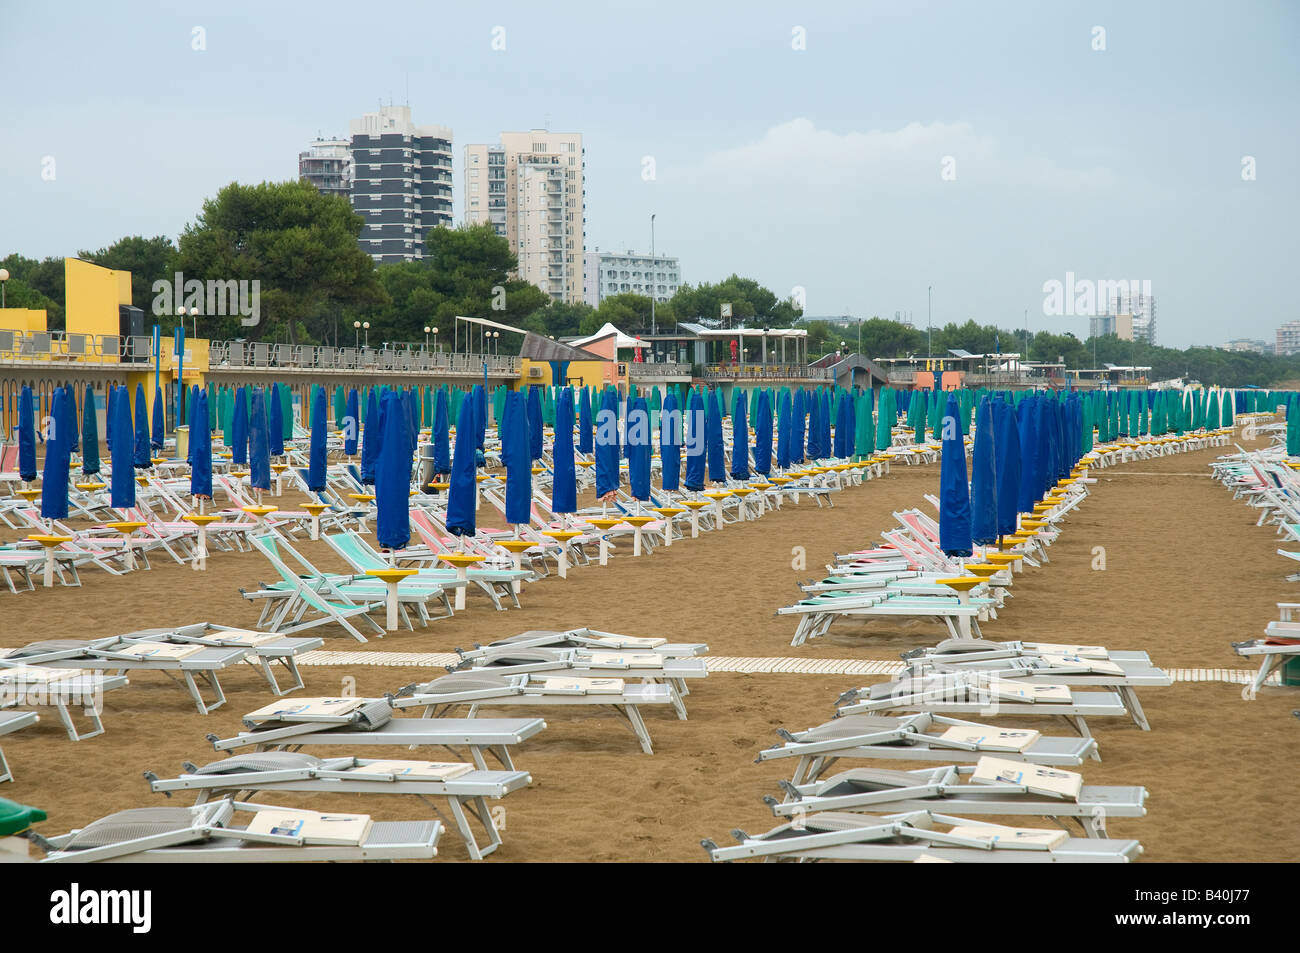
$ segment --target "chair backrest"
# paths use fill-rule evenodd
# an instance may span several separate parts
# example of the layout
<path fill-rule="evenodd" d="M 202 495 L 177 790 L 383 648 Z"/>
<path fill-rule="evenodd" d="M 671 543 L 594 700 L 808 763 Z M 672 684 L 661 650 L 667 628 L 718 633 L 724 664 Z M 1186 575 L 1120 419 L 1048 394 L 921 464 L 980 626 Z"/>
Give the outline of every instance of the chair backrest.
<path fill-rule="evenodd" d="M 354 534 L 346 532 L 323 534 L 323 540 L 351 566 L 358 571 L 364 572 L 370 569 L 384 568 L 383 561 L 365 546 L 363 541 Z"/>

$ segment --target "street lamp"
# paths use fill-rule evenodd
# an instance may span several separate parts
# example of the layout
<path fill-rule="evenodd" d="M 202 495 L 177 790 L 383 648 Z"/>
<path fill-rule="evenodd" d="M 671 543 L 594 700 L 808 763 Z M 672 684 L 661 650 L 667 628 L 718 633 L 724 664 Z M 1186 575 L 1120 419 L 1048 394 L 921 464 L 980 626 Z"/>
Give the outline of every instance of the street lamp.
<path fill-rule="evenodd" d="M 500 332 L 498 331 L 491 332 L 493 352 L 494 356 L 499 353 L 499 344 Z"/>
<path fill-rule="evenodd" d="M 927 359 L 931 358 L 932 354 L 931 341 L 932 326 L 931 317 L 931 304 L 932 286 L 928 286 L 927 291 Z"/>
<path fill-rule="evenodd" d="M 199 314 L 199 310 L 196 306 L 192 306 L 189 311 L 189 313 L 192 319 L 194 330 L 194 337 L 197 338 L 197 315 Z"/>
<path fill-rule="evenodd" d="M 354 330 L 354 348 L 359 348 L 360 344 L 360 334 L 361 322 L 358 320 L 354 320 L 353 324 Z"/>
<path fill-rule="evenodd" d="M 424 326 L 425 339 L 425 350 L 427 354 L 429 343 L 429 335 L 432 329 L 429 325 Z"/>
<path fill-rule="evenodd" d="M 431 330 L 434 337 L 434 345 L 436 351 L 438 348 L 437 339 L 438 329 L 435 325 Z"/>
<path fill-rule="evenodd" d="M 371 324 L 367 321 L 363 322 L 362 326 L 365 331 L 365 345 L 368 349 L 368 331 Z"/>
<path fill-rule="evenodd" d="M 4 308 L 4 292 L 6 283 L 10 276 L 10 274 L 7 269 L 0 268 L 0 308 Z"/>

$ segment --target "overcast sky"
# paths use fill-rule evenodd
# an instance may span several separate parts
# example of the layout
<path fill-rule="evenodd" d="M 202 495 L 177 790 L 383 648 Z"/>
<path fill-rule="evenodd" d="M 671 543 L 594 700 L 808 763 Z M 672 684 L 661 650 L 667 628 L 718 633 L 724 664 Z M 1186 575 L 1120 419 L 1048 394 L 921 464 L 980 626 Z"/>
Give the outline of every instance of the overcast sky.
<path fill-rule="evenodd" d="M 1180 2 L 509 3 L 116 3 L 0 0 L 0 249 L 38 257 L 105 245 L 127 234 L 177 234 L 222 184 L 294 178 L 298 154 L 314 136 L 346 134 L 348 120 L 389 100 L 410 103 L 416 121 L 454 129 L 456 220 L 462 213 L 460 167 L 466 142 L 495 142 L 500 131 L 541 127 L 584 133 L 588 163 L 587 248 L 648 250 L 650 213 L 656 213 L 656 251 L 679 256 L 686 281 L 717 280 L 737 270 L 785 295 L 804 288 L 809 315 L 891 316 L 906 311 L 924 328 L 928 286 L 933 286 L 933 320 L 1024 325 L 1087 336 L 1087 318 L 1044 315 L 1044 283 L 1054 279 L 1147 280 L 1158 301 L 1159 343 L 1176 346 L 1271 336 L 1280 322 L 1300 319 L 1296 301 L 1300 67 L 1300 4 L 1284 2 Z M 193 49 L 197 26 L 207 49 Z"/>

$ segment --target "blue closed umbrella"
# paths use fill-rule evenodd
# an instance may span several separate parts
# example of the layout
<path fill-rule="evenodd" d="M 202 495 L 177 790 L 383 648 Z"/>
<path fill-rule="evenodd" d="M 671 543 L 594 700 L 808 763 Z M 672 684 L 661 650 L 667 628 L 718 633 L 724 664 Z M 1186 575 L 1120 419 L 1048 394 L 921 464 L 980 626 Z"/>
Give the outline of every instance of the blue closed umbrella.
<path fill-rule="evenodd" d="M 366 425 L 362 435 L 361 454 L 361 476 L 363 484 L 373 485 L 375 478 L 375 464 L 382 438 L 380 431 L 380 415 L 376 391 L 373 387 L 368 390 L 365 421 Z"/>
<path fill-rule="evenodd" d="M 805 455 L 810 462 L 814 462 L 820 458 L 821 452 L 819 444 L 821 431 L 819 420 L 820 403 L 816 392 L 808 394 L 807 400 L 808 418 L 807 416 Z"/>
<path fill-rule="evenodd" d="M 832 414 L 831 399 L 829 390 L 822 390 L 819 413 L 820 432 L 819 437 L 819 449 L 823 457 L 835 455 L 832 443 L 831 428 Z"/>
<path fill-rule="evenodd" d="M 737 389 L 733 409 L 733 445 L 730 475 L 733 479 L 742 480 L 748 479 L 750 474 L 749 461 L 747 396 L 744 391 Z"/>
<path fill-rule="evenodd" d="M 269 454 L 273 457 L 284 455 L 283 414 L 283 406 L 278 385 L 274 382 L 271 387 L 267 406 Z"/>
<path fill-rule="evenodd" d="M 709 480 L 713 482 L 726 482 L 726 473 L 720 401 L 720 392 L 714 389 L 706 398 L 706 416 L 705 421 L 706 443 L 706 455 Z"/>
<path fill-rule="evenodd" d="M 68 448 L 70 453 L 78 453 L 80 441 L 78 429 L 79 425 L 74 388 L 69 384 L 64 388 L 65 396 L 63 415 L 67 420 L 67 433 L 69 437 Z"/>
<path fill-rule="evenodd" d="M 753 454 L 755 472 L 766 477 L 771 471 L 772 449 L 772 417 L 767 390 L 760 390 L 756 398 L 754 414 L 755 418 L 755 440 Z"/>
<path fill-rule="evenodd" d="M 87 384 L 82 408 L 83 420 L 82 428 L 83 434 L 82 472 L 88 476 L 98 474 L 100 470 L 98 423 L 93 386 Z"/>
<path fill-rule="evenodd" d="M 629 473 L 629 482 L 632 496 L 639 501 L 649 501 L 650 495 L 651 425 L 648 403 L 644 398 L 638 397 L 632 400 L 627 416 Z"/>
<path fill-rule="evenodd" d="M 267 415 L 265 393 L 261 387 L 253 387 L 251 393 L 249 424 L 249 451 L 250 485 L 253 489 L 270 490 L 270 451 L 269 424 Z"/>
<path fill-rule="evenodd" d="M 690 491 L 699 492 L 704 488 L 707 437 L 706 416 L 702 397 L 698 391 L 692 391 L 689 400 L 689 411 L 687 415 L 687 424 L 689 428 L 689 440 L 687 446 L 685 475 L 683 481 L 684 486 Z"/>
<path fill-rule="evenodd" d="M 450 472 L 451 465 L 449 433 L 448 400 L 445 389 L 439 388 L 435 396 L 432 439 L 433 445 L 433 464 L 435 475 L 444 476 Z"/>
<path fill-rule="evenodd" d="M 239 466 L 246 465 L 248 461 L 248 416 L 246 387 L 240 387 L 235 390 L 230 431 L 230 448 L 232 452 L 232 464 Z"/>
<path fill-rule="evenodd" d="M 960 411 L 957 398 L 949 396 L 942 425 L 940 488 L 940 547 L 945 554 L 956 557 L 967 557 L 972 555 L 971 507 Z"/>
<path fill-rule="evenodd" d="M 577 508 L 577 496 L 574 445 L 573 441 L 574 399 L 573 389 L 566 386 L 560 390 L 556 405 L 556 420 L 553 444 L 553 463 L 552 512 L 558 514 L 574 513 Z"/>
<path fill-rule="evenodd" d="M 791 406 L 790 417 L 789 460 L 786 466 L 803 463 L 805 459 L 805 436 L 806 392 L 801 388 L 794 392 Z"/>
<path fill-rule="evenodd" d="M 136 486 L 133 466 L 135 441 L 132 422 L 130 401 L 126 386 L 120 386 L 116 392 L 113 403 L 114 420 L 112 437 L 109 448 L 112 467 L 110 490 L 110 505 L 116 509 L 129 509 L 134 507 Z"/>
<path fill-rule="evenodd" d="M 528 390 L 526 406 L 525 433 L 528 452 L 530 461 L 541 459 L 543 452 L 543 418 L 541 402 L 540 386 L 531 386 Z"/>
<path fill-rule="evenodd" d="M 592 432 L 592 410 L 590 390 L 584 387 L 581 391 L 578 410 L 578 451 L 589 456 L 593 452 L 594 446 Z"/>
<path fill-rule="evenodd" d="M 995 463 L 997 480 L 997 531 L 1000 536 L 1014 533 L 1017 528 L 1017 510 L 1020 488 L 1020 477 L 1021 465 L 1019 435 L 1014 409 L 999 397 L 992 404 L 996 459 Z"/>
<path fill-rule="evenodd" d="M 33 394 L 30 386 L 24 385 L 19 397 L 18 412 L 19 473 L 22 481 L 29 483 L 35 480 L 37 476 L 35 421 Z"/>
<path fill-rule="evenodd" d="M 670 389 L 664 397 L 660 417 L 661 484 L 664 490 L 670 492 L 679 490 L 681 483 L 681 449 L 684 423 L 679 407 L 676 393 Z"/>
<path fill-rule="evenodd" d="M 358 447 L 358 439 L 360 427 L 359 414 L 359 397 L 356 387 L 349 389 L 346 399 L 344 422 L 344 454 L 350 457 L 356 455 Z"/>
<path fill-rule="evenodd" d="M 476 439 L 476 446 L 479 451 L 483 450 L 485 446 L 486 418 L 486 398 L 484 388 L 480 385 L 475 385 L 471 393 L 474 413 L 473 422 L 473 429 Z"/>
<path fill-rule="evenodd" d="M 409 413 L 403 409 L 401 395 L 395 392 L 385 394 L 381 415 L 383 439 L 376 467 L 375 489 L 377 514 L 376 525 L 376 539 L 381 548 L 391 550 L 404 548 L 410 540 L 410 520 L 409 505 L 410 497 L 411 449 L 409 431 Z M 321 427 L 323 433 L 325 425 L 325 402 L 323 389 L 318 389 Z M 315 444 L 316 423 L 313 420 L 313 448 Z"/>
<path fill-rule="evenodd" d="M 145 394 L 143 385 L 138 383 L 136 391 L 136 401 L 134 411 L 134 467 L 139 468 L 151 467 L 149 424 L 145 402 Z"/>
<path fill-rule="evenodd" d="M 472 401 L 462 400 L 457 419 L 457 430 L 454 456 L 450 472 L 446 521 L 448 531 L 457 536 L 474 536 L 476 529 L 476 468 L 475 461 L 477 448 L 474 433 Z"/>
<path fill-rule="evenodd" d="M 309 449 L 308 488 L 313 492 L 321 492 L 326 488 L 327 476 L 327 432 L 326 399 L 324 388 L 315 384 L 312 395 L 310 439 Z M 380 421 L 377 414 L 372 423 L 372 427 L 378 431 Z M 374 482 L 373 470 L 370 482 Z"/>
<path fill-rule="evenodd" d="M 190 492 L 193 497 L 212 498 L 212 480 L 211 431 L 209 423 L 207 395 L 206 390 L 200 388 L 194 401 L 190 439 L 191 473 L 191 483 Z"/>
<path fill-rule="evenodd" d="M 531 388 L 529 398 L 517 391 L 509 392 L 506 397 L 501 428 L 501 456 L 507 472 L 505 502 L 505 520 L 512 524 L 528 524 L 531 520 L 532 460 L 530 443 L 536 390 Z"/>
<path fill-rule="evenodd" d="M 993 421 L 993 413 L 989 398 L 981 399 L 976 411 L 970 488 L 971 526 L 972 542 L 982 545 L 991 545 L 997 541 L 998 531 L 998 491 L 995 453 L 996 433 Z"/>
<path fill-rule="evenodd" d="M 41 516 L 45 519 L 65 519 L 68 514 L 68 484 L 71 436 L 62 422 L 67 418 L 67 394 L 63 388 L 55 388 L 52 398 L 51 415 L 54 421 L 50 438 L 46 443 L 41 492 Z"/>
<path fill-rule="evenodd" d="M 152 412 L 152 421 L 150 445 L 152 450 L 159 451 L 164 447 L 165 439 L 165 414 L 162 391 L 160 386 L 156 386 Z"/>
<path fill-rule="evenodd" d="M 617 425 L 617 395 L 613 389 L 606 389 L 602 395 L 600 411 L 597 416 L 596 427 L 595 458 L 596 466 L 596 495 L 601 500 L 618 490 L 619 483 L 619 449 Z"/>
<path fill-rule="evenodd" d="M 791 400 L 789 393 L 782 392 L 778 399 L 776 464 L 779 470 L 785 470 L 789 468 L 791 461 L 791 431 L 792 427 Z"/>

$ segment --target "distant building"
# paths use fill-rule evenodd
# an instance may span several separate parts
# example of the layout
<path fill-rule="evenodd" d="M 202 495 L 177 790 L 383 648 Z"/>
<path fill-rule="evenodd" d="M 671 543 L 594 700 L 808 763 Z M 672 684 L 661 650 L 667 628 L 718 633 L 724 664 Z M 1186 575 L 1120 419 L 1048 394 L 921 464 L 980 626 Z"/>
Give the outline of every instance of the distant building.
<path fill-rule="evenodd" d="M 1156 296 L 1139 292 L 1134 294 L 1117 295 L 1104 302 L 1098 302 L 1100 313 L 1090 316 L 1090 337 L 1114 335 L 1122 340 L 1143 341 L 1152 345 L 1156 345 Z"/>
<path fill-rule="evenodd" d="M 350 199 L 353 176 L 353 162 L 349 139 L 316 139 L 310 145 L 308 150 L 299 154 L 299 177 L 307 180 L 322 193 Z"/>
<path fill-rule="evenodd" d="M 466 145 L 462 187 L 467 224 L 490 223 L 496 232 L 507 239 L 517 259 L 519 277 L 539 287 L 557 301 L 574 302 L 584 299 L 585 199 L 585 155 L 580 134 L 532 130 L 528 132 L 502 132 L 500 145 L 476 144 Z"/>
<path fill-rule="evenodd" d="M 1300 351 L 1300 321 L 1292 321 L 1281 325 L 1276 332 L 1275 353 L 1279 355 L 1289 355 Z"/>
<path fill-rule="evenodd" d="M 681 275 L 678 258 L 672 256 L 640 254 L 630 250 L 624 254 L 595 251 L 584 255 L 584 301 L 595 308 L 606 298 L 616 294 L 631 293 L 652 297 L 661 303 L 669 300 L 681 286 Z"/>
<path fill-rule="evenodd" d="M 1264 354 L 1273 353 L 1275 347 L 1262 340 L 1238 338 L 1228 341 L 1221 349 L 1232 352 L 1251 352 Z"/>

